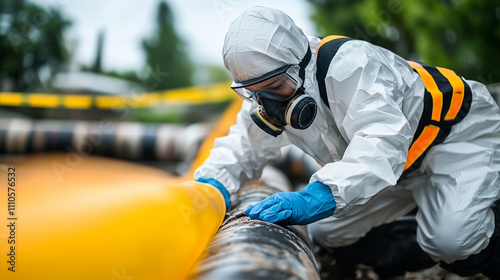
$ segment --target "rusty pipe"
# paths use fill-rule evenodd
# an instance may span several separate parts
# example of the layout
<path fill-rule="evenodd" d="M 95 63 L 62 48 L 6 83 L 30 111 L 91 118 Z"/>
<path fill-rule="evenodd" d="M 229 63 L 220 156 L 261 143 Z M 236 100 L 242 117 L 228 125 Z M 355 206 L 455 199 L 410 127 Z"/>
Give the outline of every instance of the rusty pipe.
<path fill-rule="evenodd" d="M 199 262 L 192 275 L 191 279 L 198 280 L 233 279 L 268 279 L 272 280 L 293 279 L 319 279 L 319 274 L 312 248 L 307 236 L 305 226 L 283 226 L 256 220 L 251 220 L 243 213 L 247 207 L 260 201 L 273 193 L 286 190 L 290 187 L 283 188 L 282 184 L 279 189 L 268 184 L 264 175 L 264 180 L 252 181 L 243 186 L 233 197 L 233 206 L 228 213 L 222 225 L 204 254 L 204 258 Z M 276 181 L 271 178 L 270 183 L 276 185 Z"/>

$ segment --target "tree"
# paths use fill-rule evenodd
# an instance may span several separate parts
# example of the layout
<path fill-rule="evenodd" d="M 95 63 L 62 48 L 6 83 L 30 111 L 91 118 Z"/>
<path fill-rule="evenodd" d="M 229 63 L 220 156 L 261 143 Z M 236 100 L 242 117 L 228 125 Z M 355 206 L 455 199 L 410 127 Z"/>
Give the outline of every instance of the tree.
<path fill-rule="evenodd" d="M 64 30 L 70 26 L 70 22 L 61 15 L 59 11 L 52 8 L 46 9 L 24 0 L 1 0 L 0 6 L 0 88 L 7 90 L 20 91 L 35 90 L 43 86 L 44 80 L 48 80 L 58 69 L 67 58 L 67 51 L 64 46 L 63 37 Z"/>
<path fill-rule="evenodd" d="M 156 29 L 152 37 L 143 41 L 143 48 L 146 56 L 147 68 L 152 72 L 165 73 L 160 76 L 156 76 L 155 90 L 182 87 L 191 85 L 192 65 L 185 50 L 184 43 L 177 34 L 174 28 L 174 19 L 170 9 L 165 1 L 161 1 L 158 7 Z"/>
<path fill-rule="evenodd" d="M 367 0 L 354 1 L 344 0 L 307 0 L 313 5 L 314 11 L 312 19 L 318 25 L 318 29 L 323 35 L 338 34 L 369 41 L 373 43 L 389 49 L 408 59 L 418 60 L 433 65 L 450 68 L 469 79 L 474 79 L 486 83 L 500 82 L 500 73 L 497 66 L 500 62 L 500 53 L 498 49 L 500 45 L 500 3 L 496 0 L 485 0 L 481 1 L 471 0 L 424 0 L 420 1 L 402 0 L 391 0 L 387 1 Z"/>
<path fill-rule="evenodd" d="M 97 45 L 96 52 L 96 56 L 93 64 L 91 68 L 91 71 L 95 73 L 101 73 L 102 71 L 102 58 L 103 54 L 104 38 L 104 32 L 105 31 L 101 30 L 98 35 Z"/>

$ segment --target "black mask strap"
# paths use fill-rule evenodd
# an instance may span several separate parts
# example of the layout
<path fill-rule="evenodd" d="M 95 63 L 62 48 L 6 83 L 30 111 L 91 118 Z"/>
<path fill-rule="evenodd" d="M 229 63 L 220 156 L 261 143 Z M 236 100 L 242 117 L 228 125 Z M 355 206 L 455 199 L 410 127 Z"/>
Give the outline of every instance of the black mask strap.
<path fill-rule="evenodd" d="M 299 72 L 299 76 L 304 82 L 305 74 L 305 69 L 309 62 L 310 62 L 311 56 L 311 51 L 308 45 L 307 50 L 307 51 L 301 62 L 299 64 L 300 69 Z"/>

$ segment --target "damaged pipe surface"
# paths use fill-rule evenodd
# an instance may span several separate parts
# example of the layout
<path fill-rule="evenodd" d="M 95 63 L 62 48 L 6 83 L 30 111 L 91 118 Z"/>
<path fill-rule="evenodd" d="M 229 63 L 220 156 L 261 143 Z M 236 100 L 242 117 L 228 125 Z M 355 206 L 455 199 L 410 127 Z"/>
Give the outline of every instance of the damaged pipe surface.
<path fill-rule="evenodd" d="M 243 213 L 245 209 L 278 191 L 287 191 L 286 185 L 279 182 L 279 178 L 275 177 L 270 179 L 282 189 L 269 186 L 264 180 L 252 181 L 243 186 L 232 198 L 233 204 L 222 225 L 204 254 L 193 273 L 192 279 L 200 280 L 219 279 L 268 279 L 272 280 L 295 279 L 305 279 L 310 280 L 319 279 L 319 275 L 311 245 L 308 240 L 305 226 L 282 226 L 258 220 L 252 220 Z"/>

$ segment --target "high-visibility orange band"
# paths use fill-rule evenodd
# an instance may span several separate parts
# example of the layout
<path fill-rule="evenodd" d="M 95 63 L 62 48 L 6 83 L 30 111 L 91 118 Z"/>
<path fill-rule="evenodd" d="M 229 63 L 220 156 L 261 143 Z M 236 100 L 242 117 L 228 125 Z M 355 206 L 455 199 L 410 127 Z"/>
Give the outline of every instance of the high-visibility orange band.
<path fill-rule="evenodd" d="M 439 132 L 440 128 L 436 126 L 432 125 L 427 125 L 429 126 L 425 126 L 422 132 L 416 141 L 415 140 L 409 151 L 406 163 L 404 170 L 408 169 L 429 147 L 433 142 L 437 136 Z"/>
<path fill-rule="evenodd" d="M 349 37 L 338 35 L 329 35 L 331 36 L 327 36 L 322 39 L 320 44 L 319 48 L 324 44 L 330 41 L 341 38 L 347 38 Z"/>
<path fill-rule="evenodd" d="M 416 70 L 422 79 L 427 90 L 432 95 L 433 105 L 431 119 L 435 121 L 440 121 L 441 114 L 443 105 L 443 95 L 430 73 L 426 70 L 421 65 L 417 63 L 412 61 L 408 61 L 411 67 Z"/>
<path fill-rule="evenodd" d="M 453 93 L 451 102 L 450 107 L 444 119 L 445 120 L 452 120 L 456 117 L 462 106 L 463 101 L 464 97 L 464 88 L 465 86 L 463 81 L 454 71 L 444 68 L 436 67 L 439 71 L 450 83 L 453 88 Z"/>

